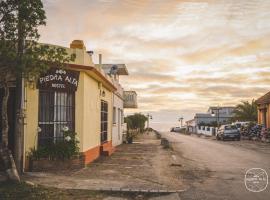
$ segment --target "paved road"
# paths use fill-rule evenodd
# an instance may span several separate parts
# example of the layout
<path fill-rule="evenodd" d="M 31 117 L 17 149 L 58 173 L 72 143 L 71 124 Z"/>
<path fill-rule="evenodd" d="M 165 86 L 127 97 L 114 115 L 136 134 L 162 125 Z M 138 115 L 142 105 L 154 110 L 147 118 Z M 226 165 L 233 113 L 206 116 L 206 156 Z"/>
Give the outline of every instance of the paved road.
<path fill-rule="evenodd" d="M 183 165 L 187 174 L 193 171 L 194 173 L 187 177 L 183 176 L 189 186 L 189 189 L 181 195 L 182 199 L 226 199 L 235 200 L 233 199 L 257 200 L 270 199 L 270 183 L 265 191 L 257 193 L 251 192 L 247 190 L 244 181 L 246 171 L 251 168 L 264 168 L 270 176 L 270 145 L 241 141 L 222 142 L 211 139 L 200 138 L 196 136 L 191 136 L 174 133 L 162 133 L 169 141 L 173 142 L 173 146 L 177 156 L 182 159 Z"/>

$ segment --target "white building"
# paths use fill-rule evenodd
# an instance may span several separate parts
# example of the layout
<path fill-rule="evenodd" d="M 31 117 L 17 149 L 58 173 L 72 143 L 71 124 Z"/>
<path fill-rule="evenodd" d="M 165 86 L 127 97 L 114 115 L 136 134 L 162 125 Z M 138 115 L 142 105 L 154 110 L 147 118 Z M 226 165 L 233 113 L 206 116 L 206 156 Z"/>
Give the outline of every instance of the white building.
<path fill-rule="evenodd" d="M 231 107 L 225 106 L 223 107 L 209 107 L 208 111 L 205 113 L 196 113 L 193 119 L 186 122 L 188 127 L 188 130 L 191 132 L 198 132 L 199 126 L 210 126 L 214 124 L 214 123 L 221 124 L 229 123 L 233 116 L 233 112 L 235 108 L 236 107 Z"/>
<path fill-rule="evenodd" d="M 112 138 L 112 142 L 113 146 L 116 146 L 122 144 L 123 140 L 123 136 L 125 128 L 124 119 L 124 91 L 119 81 L 119 77 L 123 75 L 128 75 L 128 71 L 125 64 L 102 64 L 102 68 L 107 74 L 111 76 L 112 81 L 117 90 L 113 95 L 113 117 Z"/>
<path fill-rule="evenodd" d="M 219 124 L 223 124 L 230 121 L 231 120 L 233 116 L 233 112 L 235 108 L 236 107 L 231 107 L 225 106 L 223 107 L 209 107 L 207 113 L 196 113 L 194 118 L 196 123 L 196 125 L 205 124 L 210 124 L 215 122 Z"/>

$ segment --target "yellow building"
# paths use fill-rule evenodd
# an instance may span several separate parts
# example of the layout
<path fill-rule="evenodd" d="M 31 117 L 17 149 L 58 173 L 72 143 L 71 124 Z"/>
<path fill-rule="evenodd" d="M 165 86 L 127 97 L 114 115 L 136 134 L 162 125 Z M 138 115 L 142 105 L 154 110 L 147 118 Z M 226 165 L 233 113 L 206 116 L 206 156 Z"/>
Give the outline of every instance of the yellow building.
<path fill-rule="evenodd" d="M 256 103 L 258 107 L 258 123 L 264 125 L 266 128 L 270 128 L 270 92 L 268 92 L 257 100 Z"/>
<path fill-rule="evenodd" d="M 116 89 L 110 80 L 101 69 L 96 68 L 92 60 L 92 53 L 87 53 L 84 45 L 82 41 L 76 40 L 71 43 L 70 48 L 66 48 L 67 52 L 76 54 L 76 60 L 68 65 L 65 69 L 52 68 L 45 74 L 40 77 L 37 84 L 29 82 L 25 84 L 25 92 L 24 103 L 25 109 L 24 144 L 24 167 L 27 168 L 28 164 L 27 155 L 32 148 L 36 148 L 47 143 L 52 142 L 63 136 L 62 129 L 67 126 L 71 130 L 75 131 L 78 135 L 80 151 L 85 155 L 85 163 L 89 163 L 99 157 L 100 154 L 110 155 L 113 151 L 112 142 L 112 127 L 113 93 Z M 13 124 L 10 124 L 10 136 L 14 135 L 14 131 Z M 10 148 L 13 149 L 14 137 L 10 137 Z M 9 100 L 10 104 L 14 101 L 15 95 L 12 93 Z M 8 113 L 14 114 L 14 110 L 10 105 Z M 8 120 L 11 122 L 15 120 Z"/>

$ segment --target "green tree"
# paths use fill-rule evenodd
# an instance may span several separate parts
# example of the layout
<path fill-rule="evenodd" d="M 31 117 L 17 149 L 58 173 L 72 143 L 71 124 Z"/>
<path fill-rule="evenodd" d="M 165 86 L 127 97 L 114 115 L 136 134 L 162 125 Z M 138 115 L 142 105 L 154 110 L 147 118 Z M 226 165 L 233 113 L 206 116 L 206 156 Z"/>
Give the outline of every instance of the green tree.
<path fill-rule="evenodd" d="M 145 122 L 146 122 L 148 118 L 144 115 L 140 113 L 135 113 L 135 114 L 128 116 L 125 118 L 125 121 L 127 124 L 128 129 L 139 129 L 140 132 L 144 132 L 143 131 L 145 127 Z"/>
<path fill-rule="evenodd" d="M 241 103 L 237 105 L 234 111 L 234 120 L 243 121 L 257 121 L 257 106 L 255 102 L 255 100 L 252 100 L 250 104 L 248 101 L 242 101 Z"/>
<path fill-rule="evenodd" d="M 24 82 L 30 79 L 35 80 L 42 73 L 46 72 L 52 65 L 56 67 L 75 59 L 75 55 L 68 55 L 64 48 L 55 47 L 38 43 L 39 36 L 38 27 L 42 25 L 46 25 L 46 17 L 42 1 L 40 0 L 0 0 L 0 74 L 0 84 L 4 91 L 4 95 L 2 103 L 2 138 L 0 154 L 0 160 L 2 158 L 6 168 L 14 165 L 12 155 L 6 155 L 5 152 L 11 152 L 7 150 L 8 146 L 8 129 L 7 104 L 9 96 L 9 83 L 12 79 L 16 81 L 16 104 L 15 149 L 15 159 L 17 167 L 21 172 L 21 165 L 23 129 L 23 123 L 24 115 L 22 106 L 22 92 Z M 13 167 L 12 172 L 8 174 L 11 179 L 16 179 L 16 168 Z M 11 158 L 9 162 L 7 158 Z"/>

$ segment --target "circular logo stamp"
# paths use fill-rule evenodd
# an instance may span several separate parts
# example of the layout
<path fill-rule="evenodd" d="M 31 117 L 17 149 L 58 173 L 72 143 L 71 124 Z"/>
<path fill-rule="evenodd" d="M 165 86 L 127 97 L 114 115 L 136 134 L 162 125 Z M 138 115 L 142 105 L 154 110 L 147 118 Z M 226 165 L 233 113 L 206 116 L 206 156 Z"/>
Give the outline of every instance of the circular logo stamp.
<path fill-rule="evenodd" d="M 263 169 L 259 168 L 252 168 L 248 170 L 247 169 L 245 176 L 245 183 L 246 189 L 252 192 L 260 192 L 264 191 L 267 187 L 268 183 L 268 176 L 267 172 Z"/>

